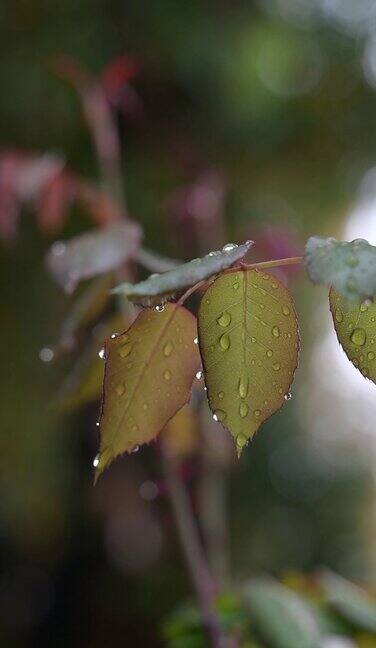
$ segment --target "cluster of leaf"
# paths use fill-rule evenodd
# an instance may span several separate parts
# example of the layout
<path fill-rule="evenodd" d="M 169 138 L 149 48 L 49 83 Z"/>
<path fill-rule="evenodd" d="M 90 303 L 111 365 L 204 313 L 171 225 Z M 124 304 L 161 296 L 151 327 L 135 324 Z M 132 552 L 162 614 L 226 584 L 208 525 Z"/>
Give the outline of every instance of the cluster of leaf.
<path fill-rule="evenodd" d="M 271 578 L 256 578 L 249 581 L 238 592 L 219 596 L 216 605 L 216 610 L 224 632 L 237 639 L 238 648 L 316 648 L 344 641 L 343 645 L 361 648 L 376 648 L 376 601 L 372 594 L 332 572 L 326 570 L 312 576 L 308 576 L 294 573 L 286 576 L 281 582 Z M 163 633 L 168 648 L 206 648 L 208 644 L 201 621 L 199 612 L 194 606 L 186 605 L 173 613 L 164 624 Z"/>
<path fill-rule="evenodd" d="M 129 317 L 127 326 L 119 316 L 110 320 L 106 329 L 108 333 L 102 356 L 105 361 L 100 427 L 100 451 L 95 463 L 97 477 L 118 456 L 154 439 L 188 400 L 194 378 L 204 376 L 208 400 L 214 419 L 222 424 L 233 436 L 238 455 L 264 421 L 281 408 L 289 393 L 298 361 L 299 345 L 298 321 L 292 297 L 285 285 L 262 264 L 245 265 L 243 259 L 254 243 L 249 241 L 241 245 L 228 244 L 223 248 L 135 284 L 126 282 L 111 290 L 120 299 L 142 306 L 136 319 Z M 338 339 L 349 358 L 362 374 L 372 380 L 376 379 L 376 306 L 372 302 L 376 289 L 376 248 L 361 239 L 349 243 L 313 237 L 307 242 L 304 260 L 310 280 L 330 286 L 329 300 Z M 140 250 L 140 233 L 137 226 L 128 221 L 74 239 L 65 244 L 55 244 L 48 256 L 48 264 L 59 284 L 77 283 L 82 279 L 112 271 L 137 256 Z M 66 332 L 102 299 L 101 295 L 108 292 L 109 282 L 107 273 L 96 291 L 80 298 L 76 314 L 65 327 L 65 339 L 70 337 Z M 77 392 L 74 376 L 70 378 L 74 400 L 97 395 L 103 377 L 98 358 L 94 367 L 89 363 L 87 367 L 86 393 Z M 196 319 L 183 305 L 186 298 L 199 287 L 204 289 Z M 110 335 L 109 325 L 115 330 L 127 329 L 122 333 Z"/>

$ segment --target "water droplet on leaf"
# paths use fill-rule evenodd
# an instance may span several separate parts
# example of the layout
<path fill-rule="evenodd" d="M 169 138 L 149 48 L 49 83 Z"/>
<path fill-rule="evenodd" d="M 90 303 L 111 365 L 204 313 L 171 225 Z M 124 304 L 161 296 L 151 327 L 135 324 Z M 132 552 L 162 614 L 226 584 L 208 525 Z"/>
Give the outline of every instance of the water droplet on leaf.
<path fill-rule="evenodd" d="M 231 344 L 229 335 L 228 334 L 224 334 L 220 337 L 219 344 L 220 342 L 220 346 L 223 350 L 227 350 L 229 349 Z"/>
<path fill-rule="evenodd" d="M 351 341 L 357 346 L 362 346 L 365 344 L 366 338 L 366 334 L 364 329 L 360 328 L 355 328 L 350 337 Z"/>
<path fill-rule="evenodd" d="M 275 337 L 279 337 L 280 335 L 280 331 L 278 327 L 279 326 L 274 326 L 272 329 L 272 335 Z"/>
<path fill-rule="evenodd" d="M 225 312 L 221 314 L 221 316 L 217 319 L 217 323 L 222 327 L 228 327 L 231 322 L 231 315 L 227 312 Z"/>

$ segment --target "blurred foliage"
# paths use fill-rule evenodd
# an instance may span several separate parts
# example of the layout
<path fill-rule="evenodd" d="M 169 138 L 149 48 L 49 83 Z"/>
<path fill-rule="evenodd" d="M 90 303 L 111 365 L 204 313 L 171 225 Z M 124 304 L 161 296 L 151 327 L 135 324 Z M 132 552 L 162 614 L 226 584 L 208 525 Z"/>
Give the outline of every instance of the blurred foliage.
<path fill-rule="evenodd" d="M 111 103 L 119 128 L 123 153 L 122 178 L 130 214 L 145 230 L 145 245 L 160 253 L 187 260 L 233 240 L 256 239 L 255 257 L 287 256 L 286 245 L 300 253 L 303 240 L 310 234 L 335 235 L 354 200 L 365 172 L 375 163 L 376 136 L 372 4 L 299 0 L 211 0 L 136 2 L 86 0 L 51 3 L 46 0 L 2 0 L 0 11 L 2 28 L 0 67 L 0 142 L 3 148 L 58 154 L 75 176 L 97 184 L 100 174 L 81 105 L 71 85 L 56 75 L 53 64 L 58 54 L 68 55 L 102 79 L 109 63 L 124 53 L 134 58 L 139 68 L 126 85 L 130 110 Z M 46 228 L 39 232 L 34 221 L 35 205 L 22 203 L 17 240 L 1 246 L 2 340 L 0 495 L 2 503 L 0 601 L 0 644 L 11 647 L 138 645 L 194 646 L 203 639 L 196 610 L 166 626 L 165 640 L 159 636 L 160 621 L 186 596 L 191 585 L 182 569 L 155 446 L 116 464 L 98 487 L 92 489 L 92 462 L 97 444 L 97 403 L 60 417 L 52 405 L 77 356 L 70 351 L 57 362 L 40 363 L 38 352 L 58 339 L 61 321 L 71 312 L 72 301 L 57 291 L 42 262 L 53 238 Z M 231 559 L 235 577 L 264 571 L 274 574 L 290 569 L 309 571 L 322 563 L 355 580 L 375 581 L 374 479 L 354 450 L 345 453 L 333 442 L 334 450 L 308 445 L 302 402 L 293 398 L 276 419 L 267 423 L 235 470 L 232 460 L 215 459 L 213 471 L 220 465 L 230 474 L 229 492 Z M 322 334 L 310 309 L 320 290 L 300 285 L 298 275 L 286 275 L 293 285 L 303 322 L 305 353 L 294 392 L 302 389 L 312 357 L 313 339 Z M 319 600 L 318 608 L 333 635 L 349 633 L 361 648 L 372 648 L 375 639 L 365 630 L 355 629 Z M 222 616 L 246 635 L 244 648 L 256 648 L 260 639 L 247 635 L 250 618 L 230 597 Z M 78 235 L 90 225 L 88 208 L 74 201 L 63 225 L 62 238 Z M 79 328 L 78 352 L 93 339 L 92 359 L 103 343 L 99 329 L 92 339 L 91 328 L 102 313 L 97 312 Z M 225 446 L 220 433 L 199 409 L 206 435 L 219 455 Z M 201 463 L 190 456 L 183 470 L 188 484 L 194 485 Z"/>

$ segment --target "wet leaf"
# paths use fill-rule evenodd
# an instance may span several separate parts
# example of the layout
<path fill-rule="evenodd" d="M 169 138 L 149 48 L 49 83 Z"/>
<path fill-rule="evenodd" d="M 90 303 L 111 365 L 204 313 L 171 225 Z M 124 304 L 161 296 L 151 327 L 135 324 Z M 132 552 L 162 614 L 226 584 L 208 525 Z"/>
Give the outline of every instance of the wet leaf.
<path fill-rule="evenodd" d="M 272 648 L 315 648 L 319 645 L 320 633 L 319 627 L 311 608 L 295 593 L 271 579 L 254 579 L 245 588 L 244 595 L 250 611 L 252 620 L 255 624 L 260 634 Z"/>
<path fill-rule="evenodd" d="M 125 294 L 132 302 L 144 304 L 150 299 L 161 297 L 167 298 L 192 286 L 201 281 L 209 278 L 230 267 L 245 256 L 253 244 L 252 240 L 238 246 L 230 244 L 224 246 L 223 250 L 211 252 L 202 258 L 196 259 L 181 265 L 167 272 L 157 275 L 151 275 L 148 279 L 137 284 L 124 283 L 116 287 L 112 292 Z"/>
<path fill-rule="evenodd" d="M 350 302 L 333 288 L 329 291 L 329 303 L 338 340 L 349 359 L 357 369 L 361 372 L 363 376 L 368 378 L 376 383 L 376 303 L 367 300 L 359 305 Z"/>
<path fill-rule="evenodd" d="M 311 237 L 306 244 L 305 255 L 305 262 L 310 279 L 315 283 L 324 284 L 332 286 L 350 301 L 359 303 L 368 297 L 373 297 L 376 293 L 376 248 L 363 239 L 357 239 L 351 242 L 341 242 L 331 238 Z"/>
<path fill-rule="evenodd" d="M 134 258 L 137 253 L 141 238 L 141 229 L 137 224 L 129 221 L 89 232 L 75 237 L 67 242 L 57 242 L 53 244 L 46 258 L 47 266 L 57 282 L 68 293 L 73 292 L 78 282 L 109 271 L 118 267 L 127 260 Z"/>
<path fill-rule="evenodd" d="M 273 275 L 252 270 L 240 270 L 220 275 L 208 289 L 202 299 L 199 311 L 199 338 L 209 402 L 214 418 L 219 421 L 230 431 L 236 442 L 238 455 L 263 422 L 281 407 L 291 385 L 297 364 L 299 341 L 297 320 L 291 296 L 286 287 Z"/>
<path fill-rule="evenodd" d="M 361 629 L 376 633 L 376 600 L 367 595 L 365 591 L 342 577 L 328 570 L 326 570 L 321 573 L 320 582 L 328 597 L 329 601 L 332 605 L 347 621 Z"/>
<path fill-rule="evenodd" d="M 101 435 L 99 461 L 96 470 L 97 476 L 120 454 L 133 451 L 139 445 L 153 440 L 165 425 L 188 400 L 192 382 L 201 362 L 198 349 L 194 342 L 196 334 L 196 321 L 193 315 L 183 307 L 176 304 L 167 304 L 161 312 L 156 309 L 144 309 L 129 329 L 119 337 L 107 340 L 105 347 L 106 364 L 100 424 Z"/>

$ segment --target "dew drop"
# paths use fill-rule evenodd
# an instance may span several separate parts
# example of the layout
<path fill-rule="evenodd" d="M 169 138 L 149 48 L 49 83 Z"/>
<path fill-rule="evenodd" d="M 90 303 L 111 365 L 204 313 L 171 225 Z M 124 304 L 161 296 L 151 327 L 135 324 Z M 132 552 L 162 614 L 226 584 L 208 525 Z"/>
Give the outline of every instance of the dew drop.
<path fill-rule="evenodd" d="M 114 333 L 110 335 L 111 339 L 115 339 L 118 335 L 118 333 Z"/>
<path fill-rule="evenodd" d="M 236 290 L 240 289 L 239 288 L 239 282 L 235 282 L 233 285 L 233 289 Z"/>
<path fill-rule="evenodd" d="M 352 277 L 351 277 L 347 280 L 346 287 L 349 292 L 355 292 L 357 289 L 357 284 L 356 280 Z"/>
<path fill-rule="evenodd" d="M 214 411 L 213 418 L 216 422 L 220 422 L 224 421 L 226 417 L 226 413 L 224 410 L 218 409 Z"/>
<path fill-rule="evenodd" d="M 96 427 L 99 427 L 100 426 L 100 422 L 98 420 L 96 423 Z"/>
<path fill-rule="evenodd" d="M 272 357 L 273 353 L 274 352 L 270 349 L 268 349 L 266 353 L 267 357 L 270 357 L 268 358 Z"/>
<path fill-rule="evenodd" d="M 238 392 L 241 398 L 245 399 L 248 393 L 249 383 L 248 377 L 241 376 L 239 380 L 238 388 Z"/>
<path fill-rule="evenodd" d="M 223 399 L 225 395 L 223 391 L 219 391 L 221 392 L 218 392 L 218 398 L 222 400 Z"/>
<path fill-rule="evenodd" d="M 155 310 L 158 312 L 163 312 L 165 308 L 166 307 L 162 304 L 155 306 Z"/>
<path fill-rule="evenodd" d="M 228 327 L 231 322 L 231 315 L 227 312 L 225 312 L 221 314 L 221 316 L 217 319 L 217 323 L 222 327 Z"/>
<path fill-rule="evenodd" d="M 139 445 L 138 445 L 134 446 L 134 447 L 131 452 L 133 453 L 137 453 L 139 450 Z M 132 430 L 137 432 L 138 428 L 137 426 L 133 426 Z M 137 428 L 135 431 L 134 428 Z"/>
<path fill-rule="evenodd" d="M 281 363 L 276 362 L 275 364 L 274 362 L 272 366 L 274 371 L 278 371 L 279 370 L 281 365 L 279 364 Z"/>
<path fill-rule="evenodd" d="M 222 248 L 223 252 L 230 252 L 236 248 L 238 247 L 238 245 L 233 243 L 228 243 Z"/>
<path fill-rule="evenodd" d="M 163 374 L 164 379 L 168 381 L 171 379 L 171 372 L 169 370 L 165 370 Z"/>
<path fill-rule="evenodd" d="M 274 326 L 272 329 L 272 335 L 275 337 L 279 337 L 280 335 L 280 331 L 278 327 L 279 326 Z"/>
<path fill-rule="evenodd" d="M 371 351 L 369 352 L 368 352 L 367 356 L 369 360 L 373 360 L 375 357 L 375 353 Z"/>
<path fill-rule="evenodd" d="M 125 393 L 126 389 L 124 383 L 120 383 L 116 386 L 115 390 L 118 395 L 121 396 Z"/>
<path fill-rule="evenodd" d="M 100 462 L 100 454 L 98 453 L 95 457 L 93 461 L 93 464 L 92 464 L 95 469 L 99 464 Z"/>
<path fill-rule="evenodd" d="M 353 268 L 357 266 L 359 261 L 356 255 L 351 253 L 352 254 L 347 255 L 347 256 L 345 260 L 346 264 L 350 267 Z"/>
<path fill-rule="evenodd" d="M 366 334 L 364 329 L 360 328 L 355 328 L 350 337 L 351 341 L 357 346 L 362 346 L 365 344 L 366 338 Z"/>
<path fill-rule="evenodd" d="M 165 345 L 163 350 L 164 356 L 168 357 L 170 356 L 172 352 L 174 347 L 172 342 L 170 341 L 168 341 Z"/>
<path fill-rule="evenodd" d="M 52 349 L 48 347 L 43 347 L 39 352 L 39 359 L 43 362 L 47 363 L 52 361 L 54 358 L 54 354 L 55 356 L 53 349 Z"/>
<path fill-rule="evenodd" d="M 338 307 L 335 311 L 335 320 L 339 323 L 343 321 L 343 314 L 342 312 Z"/>
<path fill-rule="evenodd" d="M 196 344 L 197 346 L 198 342 L 198 337 L 195 337 L 193 341 L 195 345 Z"/>
<path fill-rule="evenodd" d="M 118 354 L 121 358 L 125 358 L 126 357 L 130 354 L 132 349 L 132 345 L 130 343 L 126 343 L 118 349 Z"/>
<path fill-rule="evenodd" d="M 274 281 L 271 285 L 272 288 L 275 289 L 278 287 L 276 283 Z"/>
<path fill-rule="evenodd" d="M 359 363 L 357 359 L 355 357 L 352 361 L 355 367 L 358 367 L 359 365 Z"/>
<path fill-rule="evenodd" d="M 103 348 L 99 351 L 98 355 L 100 359 L 104 360 L 105 358 L 105 349 Z"/>
<path fill-rule="evenodd" d="M 229 335 L 228 334 L 224 334 L 220 337 L 219 342 L 220 346 L 223 350 L 227 350 L 229 349 L 231 344 Z"/>
<path fill-rule="evenodd" d="M 255 411 L 254 409 L 254 414 L 255 418 L 259 418 L 260 414 L 261 416 L 261 411 L 260 409 L 256 409 Z"/>
<path fill-rule="evenodd" d="M 236 438 L 236 442 L 237 448 L 241 450 L 247 445 L 248 441 L 247 437 L 243 434 L 239 434 Z"/>
<path fill-rule="evenodd" d="M 286 316 L 288 316 L 290 314 L 290 310 L 289 307 L 288 307 L 284 305 L 283 307 L 282 305 L 282 313 Z"/>
<path fill-rule="evenodd" d="M 369 300 L 365 300 L 360 306 L 360 310 L 361 312 L 365 312 L 367 311 L 369 306 L 370 306 L 372 302 Z"/>
<path fill-rule="evenodd" d="M 202 369 L 201 371 L 200 369 L 196 374 L 196 379 L 200 380 L 201 378 L 202 380 L 203 373 Z"/>
<path fill-rule="evenodd" d="M 61 241 L 56 241 L 51 247 L 51 253 L 55 256 L 62 256 L 65 252 L 66 248 L 66 244 Z"/>
<path fill-rule="evenodd" d="M 241 402 L 239 406 L 239 413 L 242 418 L 245 418 L 247 415 L 249 410 L 248 406 L 245 402 Z"/>
<path fill-rule="evenodd" d="M 291 400 L 292 396 L 293 395 L 289 392 L 287 392 L 284 396 L 284 400 L 287 401 Z"/>
<path fill-rule="evenodd" d="M 150 275 L 149 278 L 149 279 L 153 280 L 159 277 L 160 276 L 159 273 L 154 273 Z"/>
<path fill-rule="evenodd" d="M 278 389 L 278 393 L 281 395 L 283 394 L 283 390 L 280 386 Z M 273 383 L 274 387 L 276 384 L 274 381 Z"/>

